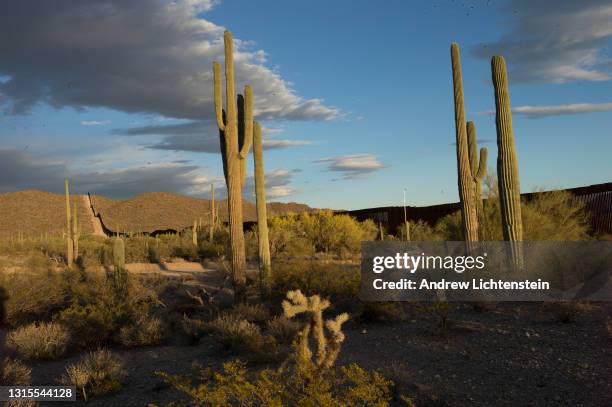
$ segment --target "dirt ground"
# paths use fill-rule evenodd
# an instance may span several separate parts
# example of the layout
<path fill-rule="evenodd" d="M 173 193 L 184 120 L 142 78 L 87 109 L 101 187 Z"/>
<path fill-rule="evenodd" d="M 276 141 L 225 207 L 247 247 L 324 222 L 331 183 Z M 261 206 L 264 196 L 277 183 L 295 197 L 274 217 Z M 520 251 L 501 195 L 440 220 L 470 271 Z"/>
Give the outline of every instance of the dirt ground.
<path fill-rule="evenodd" d="M 560 320 L 558 307 L 550 304 L 528 303 L 499 303 L 493 309 L 479 310 L 471 304 L 454 304 L 449 312 L 449 329 L 440 330 L 437 315 L 421 310 L 414 304 L 403 303 L 404 316 L 399 321 L 372 323 L 353 321 L 346 325 L 346 338 L 338 363 L 342 365 L 355 362 L 367 368 L 378 369 L 386 376 L 396 382 L 401 393 L 414 397 L 418 406 L 612 406 L 612 303 L 596 304 L 585 307 L 569 321 Z M 161 406 L 173 401 L 182 399 L 182 395 L 165 384 L 154 375 L 156 371 L 197 376 L 196 364 L 215 367 L 237 357 L 226 354 L 212 338 L 205 337 L 194 347 L 172 337 L 166 345 L 126 350 L 114 349 L 124 360 L 128 373 L 122 390 L 114 394 L 73 403 L 49 403 L 41 405 L 144 406 L 153 403 Z M 57 385 L 67 365 L 77 361 L 81 355 L 72 352 L 67 358 L 57 361 L 32 362 L 33 383 L 39 385 Z M 224 275 L 204 272 L 195 266 L 187 269 L 174 265 L 166 268 L 165 273 L 180 276 L 190 290 L 202 286 L 210 288 L 223 282 Z M 144 266 L 133 265 L 132 272 L 152 272 Z M 0 330 L 0 343 L 4 342 L 5 330 Z M 225 291 L 224 295 L 231 299 L 231 292 Z"/>

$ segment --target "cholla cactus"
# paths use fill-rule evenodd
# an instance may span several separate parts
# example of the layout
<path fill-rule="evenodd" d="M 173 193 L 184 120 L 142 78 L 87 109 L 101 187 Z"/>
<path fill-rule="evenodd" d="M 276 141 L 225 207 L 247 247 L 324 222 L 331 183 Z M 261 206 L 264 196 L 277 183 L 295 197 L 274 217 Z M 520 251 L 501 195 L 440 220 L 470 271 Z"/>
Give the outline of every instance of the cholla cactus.
<path fill-rule="evenodd" d="M 349 317 L 347 313 L 340 314 L 333 320 L 323 321 L 323 312 L 332 304 L 327 300 L 322 300 L 317 294 L 307 298 L 300 290 L 296 290 L 287 292 L 287 300 L 284 300 L 282 304 L 284 315 L 288 318 L 292 318 L 300 314 L 305 314 L 308 319 L 301 330 L 296 344 L 295 344 L 298 363 L 312 363 L 312 352 L 309 346 L 309 341 L 311 334 L 317 345 L 316 357 L 314 363 L 319 367 L 329 368 L 333 366 L 339 354 L 341 343 L 344 341 L 345 337 L 341 330 L 342 324 L 347 321 Z M 324 327 L 328 329 L 328 334 L 326 335 Z"/>

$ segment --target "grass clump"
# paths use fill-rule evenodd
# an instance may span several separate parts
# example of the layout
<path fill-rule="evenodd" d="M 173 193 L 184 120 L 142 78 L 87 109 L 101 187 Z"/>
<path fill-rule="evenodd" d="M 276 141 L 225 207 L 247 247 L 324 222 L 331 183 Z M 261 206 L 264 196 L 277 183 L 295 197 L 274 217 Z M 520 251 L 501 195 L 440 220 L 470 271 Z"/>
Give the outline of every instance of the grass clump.
<path fill-rule="evenodd" d="M 264 323 L 270 318 L 270 314 L 268 309 L 264 305 L 260 304 L 242 304 L 242 303 L 234 306 L 226 312 L 240 319 L 243 319 L 255 323 Z"/>
<path fill-rule="evenodd" d="M 125 325 L 119 329 L 117 340 L 121 345 L 128 347 L 147 346 L 159 344 L 165 339 L 165 328 L 160 318 L 144 315 L 140 315 L 134 322 L 133 324 Z"/>
<path fill-rule="evenodd" d="M 295 340 L 299 330 L 299 324 L 295 321 L 286 317 L 284 316 L 278 316 L 268 321 L 266 325 L 268 334 L 270 334 L 278 343 L 283 344 L 291 344 Z"/>
<path fill-rule="evenodd" d="M 75 386 L 86 401 L 89 396 L 97 396 L 117 391 L 121 388 L 123 380 L 126 374 L 122 361 L 116 356 L 106 349 L 102 349 L 88 353 L 78 362 L 67 367 L 65 375 L 62 377 L 61 382 L 66 385 Z"/>
<path fill-rule="evenodd" d="M 231 314 L 223 314 L 208 324 L 208 325 L 213 334 L 214 338 L 226 349 L 234 353 L 254 353 L 258 355 L 262 354 L 264 347 L 266 348 L 266 353 L 273 353 L 274 343 L 262 335 L 260 327 L 255 324 Z"/>
<path fill-rule="evenodd" d="M 31 382 L 31 369 L 20 361 L 15 359 L 7 358 L 0 360 L 2 364 L 0 371 L 0 385 L 5 386 L 28 386 Z"/>
<path fill-rule="evenodd" d="M 65 354 L 70 339 L 70 335 L 67 329 L 63 326 L 57 323 L 34 323 L 20 327 L 10 332 L 7 337 L 6 342 L 7 347 L 18 353 L 21 356 L 28 359 L 56 359 Z"/>

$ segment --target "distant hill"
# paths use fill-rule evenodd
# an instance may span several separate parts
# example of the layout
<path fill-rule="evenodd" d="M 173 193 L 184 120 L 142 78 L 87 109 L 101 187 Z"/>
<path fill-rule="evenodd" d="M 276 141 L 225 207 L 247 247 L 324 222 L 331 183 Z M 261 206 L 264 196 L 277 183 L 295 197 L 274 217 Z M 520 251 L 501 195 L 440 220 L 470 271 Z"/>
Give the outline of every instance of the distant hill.
<path fill-rule="evenodd" d="M 66 231 L 66 208 L 64 195 L 56 194 L 34 190 L 26 190 L 17 192 L 5 193 L 0 193 L 0 237 L 23 235 L 32 237 L 46 234 L 58 236 Z M 82 233 L 87 234 L 92 233 L 93 228 L 87 217 L 88 213 L 81 196 L 71 196 L 72 205 L 77 204 Z"/>
<path fill-rule="evenodd" d="M 143 193 L 128 200 L 113 200 L 98 196 L 92 196 L 92 202 L 95 210 L 99 212 L 106 227 L 112 231 L 139 232 L 149 232 L 168 229 L 179 230 L 192 226 L 194 221 L 201 218 L 203 224 L 207 224 L 210 216 L 211 201 L 172 193 L 161 192 Z M 281 215 L 291 212 L 298 213 L 313 210 L 308 205 L 296 203 L 288 203 L 272 202 L 267 204 L 268 215 Z M 243 204 L 243 217 L 245 222 L 256 221 L 256 205 L 246 200 Z M 227 200 L 216 201 L 217 207 L 221 221 L 227 221 Z"/>
<path fill-rule="evenodd" d="M 131 232 L 147 232 L 170 229 L 179 230 L 192 226 L 194 221 L 202 218 L 202 223 L 207 224 L 210 211 L 210 201 L 177 194 L 160 192 L 142 194 L 127 200 L 115 200 L 97 195 L 92 196 L 93 207 L 99 212 L 106 227 L 114 231 L 118 228 L 122 231 Z M 0 237 L 16 236 L 20 233 L 26 236 L 39 236 L 43 234 L 61 235 L 65 230 L 65 199 L 63 195 L 33 190 L 0 193 Z M 305 204 L 272 202 L 267 205 L 269 215 L 278 215 L 292 212 L 296 213 L 313 210 Z M 82 234 L 91 234 L 93 229 L 88 217 L 90 213 L 83 200 L 81 195 L 72 195 L 72 202 L 77 204 Z M 244 202 L 243 206 L 244 222 L 256 221 L 256 208 L 254 203 Z M 227 200 L 216 201 L 221 220 L 227 221 Z"/>

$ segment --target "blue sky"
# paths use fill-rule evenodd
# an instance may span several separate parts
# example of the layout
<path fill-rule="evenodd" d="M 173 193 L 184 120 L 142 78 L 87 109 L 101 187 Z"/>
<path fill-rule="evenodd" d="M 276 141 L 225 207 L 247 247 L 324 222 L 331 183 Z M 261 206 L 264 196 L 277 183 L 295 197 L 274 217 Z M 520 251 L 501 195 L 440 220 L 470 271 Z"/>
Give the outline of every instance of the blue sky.
<path fill-rule="evenodd" d="M 212 107 L 211 60 L 220 58 L 222 30 L 230 29 L 236 38 L 238 90 L 247 82 L 254 87 L 256 108 L 265 129 L 269 200 L 304 202 L 316 207 L 355 208 L 401 204 L 404 187 L 411 206 L 457 201 L 454 119 L 449 44 L 455 40 L 461 47 L 467 119 L 475 121 L 479 138 L 490 151 L 489 171 L 494 172 L 496 155 L 493 90 L 490 77 L 490 56 L 504 54 L 508 67 L 522 190 L 571 187 L 611 181 L 612 121 L 612 6 L 607 1 L 386 1 L 349 1 L 195 0 L 170 2 L 143 0 L 137 8 L 117 0 L 65 1 L 52 6 L 16 1 L 0 19 L 0 104 L 0 191 L 34 188 L 60 192 L 62 178 L 69 175 L 78 191 L 121 197 L 160 190 L 206 196 L 210 183 L 224 187 Z M 251 199 L 252 180 L 244 192 Z"/>

